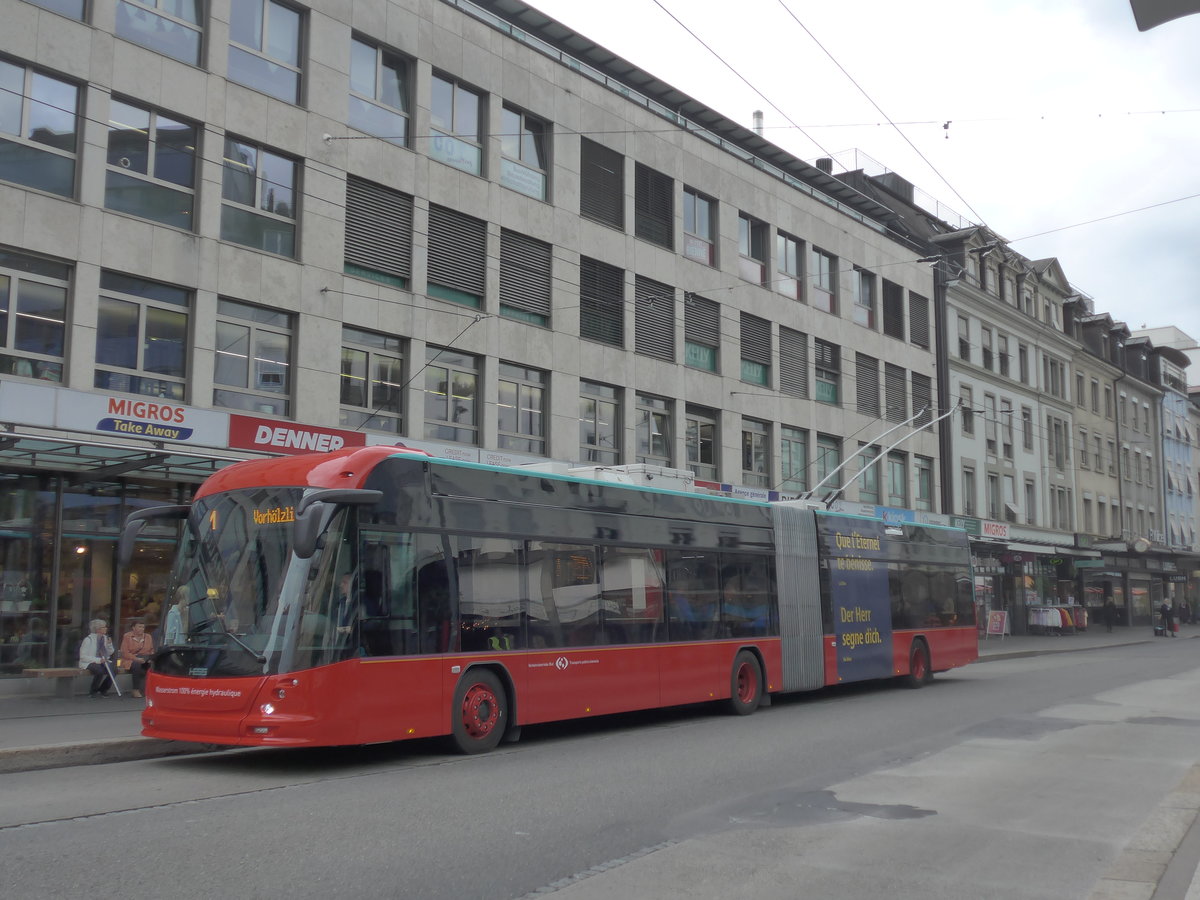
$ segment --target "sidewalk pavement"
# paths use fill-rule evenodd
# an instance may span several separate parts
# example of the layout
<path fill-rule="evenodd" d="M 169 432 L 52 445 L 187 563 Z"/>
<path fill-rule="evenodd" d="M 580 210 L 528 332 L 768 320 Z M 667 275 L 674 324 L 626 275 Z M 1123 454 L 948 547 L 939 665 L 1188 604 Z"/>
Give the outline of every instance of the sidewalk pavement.
<path fill-rule="evenodd" d="M 52 685 L 38 683 L 39 692 L 5 693 L 5 684 L 0 681 L 0 773 L 122 761 L 216 750 L 213 745 L 157 740 L 140 736 L 140 714 L 146 701 L 128 696 L 93 699 L 83 696 L 66 699 L 53 696 Z M 979 640 L 979 661 L 1086 650 L 1156 640 L 1149 627 L 1117 628 L 1111 633 L 1095 626 L 1083 632 L 1058 636 L 1017 636 L 993 637 Z M 1200 637 L 1200 626 L 1185 626 L 1180 636 Z"/>

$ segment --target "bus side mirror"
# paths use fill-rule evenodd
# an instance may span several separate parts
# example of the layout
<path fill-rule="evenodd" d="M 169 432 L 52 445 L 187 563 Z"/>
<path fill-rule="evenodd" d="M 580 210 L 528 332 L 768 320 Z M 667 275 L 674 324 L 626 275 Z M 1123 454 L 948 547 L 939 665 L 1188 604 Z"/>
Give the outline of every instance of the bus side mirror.
<path fill-rule="evenodd" d="M 323 511 L 326 506 L 360 505 L 370 505 L 382 499 L 383 493 L 377 490 L 353 489 L 322 489 L 304 495 L 296 506 L 293 530 L 293 551 L 299 559 L 310 559 L 315 552 L 322 530 Z"/>
<path fill-rule="evenodd" d="M 128 516 L 119 539 L 118 550 L 119 566 L 124 568 L 130 563 L 136 542 L 145 524 L 151 520 L 177 520 L 186 518 L 191 507 L 187 505 L 172 505 L 146 508 L 136 511 Z"/>

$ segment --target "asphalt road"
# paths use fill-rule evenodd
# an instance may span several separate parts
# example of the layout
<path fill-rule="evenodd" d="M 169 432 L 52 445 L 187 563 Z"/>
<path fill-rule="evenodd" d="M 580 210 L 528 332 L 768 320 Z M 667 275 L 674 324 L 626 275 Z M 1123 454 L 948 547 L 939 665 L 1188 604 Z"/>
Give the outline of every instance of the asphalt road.
<path fill-rule="evenodd" d="M 988 663 L 943 675 L 923 691 L 861 686 L 789 698 L 744 720 L 695 709 L 525 730 L 521 741 L 484 757 L 457 757 L 425 743 L 313 752 L 253 750 L 4 775 L 0 792 L 0 896 L 13 897 L 162 894 L 176 898 L 248 897 L 515 898 L 789 898 L 1085 898 L 1200 757 L 1200 667 L 1193 641 L 1180 641 Z"/>

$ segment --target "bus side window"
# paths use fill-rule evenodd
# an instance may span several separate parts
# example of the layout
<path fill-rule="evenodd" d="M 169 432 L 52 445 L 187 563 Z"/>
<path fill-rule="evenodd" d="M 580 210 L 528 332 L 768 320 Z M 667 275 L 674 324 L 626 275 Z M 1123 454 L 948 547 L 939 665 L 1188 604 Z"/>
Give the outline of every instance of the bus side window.
<path fill-rule="evenodd" d="M 715 636 L 719 615 L 717 564 L 717 555 L 700 551 L 669 551 L 667 555 L 668 572 L 667 605 L 669 641 L 705 640 Z"/>
<path fill-rule="evenodd" d="M 457 649 L 457 640 L 452 643 L 451 626 L 451 601 L 448 575 L 445 560 L 439 559 L 421 566 L 416 575 L 420 637 L 420 652 L 425 653 L 445 652 Z"/>
<path fill-rule="evenodd" d="M 388 620 L 388 599 L 385 591 L 384 572 L 377 568 L 369 568 L 362 571 L 360 600 L 361 620 L 361 635 L 363 648 L 367 655 L 374 656 L 392 655 L 393 651 Z"/>

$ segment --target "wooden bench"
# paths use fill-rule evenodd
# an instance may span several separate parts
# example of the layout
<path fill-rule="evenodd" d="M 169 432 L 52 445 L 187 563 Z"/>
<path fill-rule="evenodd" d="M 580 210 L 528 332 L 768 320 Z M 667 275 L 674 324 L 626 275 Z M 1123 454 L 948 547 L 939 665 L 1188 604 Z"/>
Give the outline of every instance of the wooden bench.
<path fill-rule="evenodd" d="M 25 669 L 24 674 L 29 677 L 55 679 L 55 697 L 70 698 L 74 696 L 76 679 L 81 677 L 92 678 L 91 673 L 77 668 L 67 668 L 53 668 Z"/>

